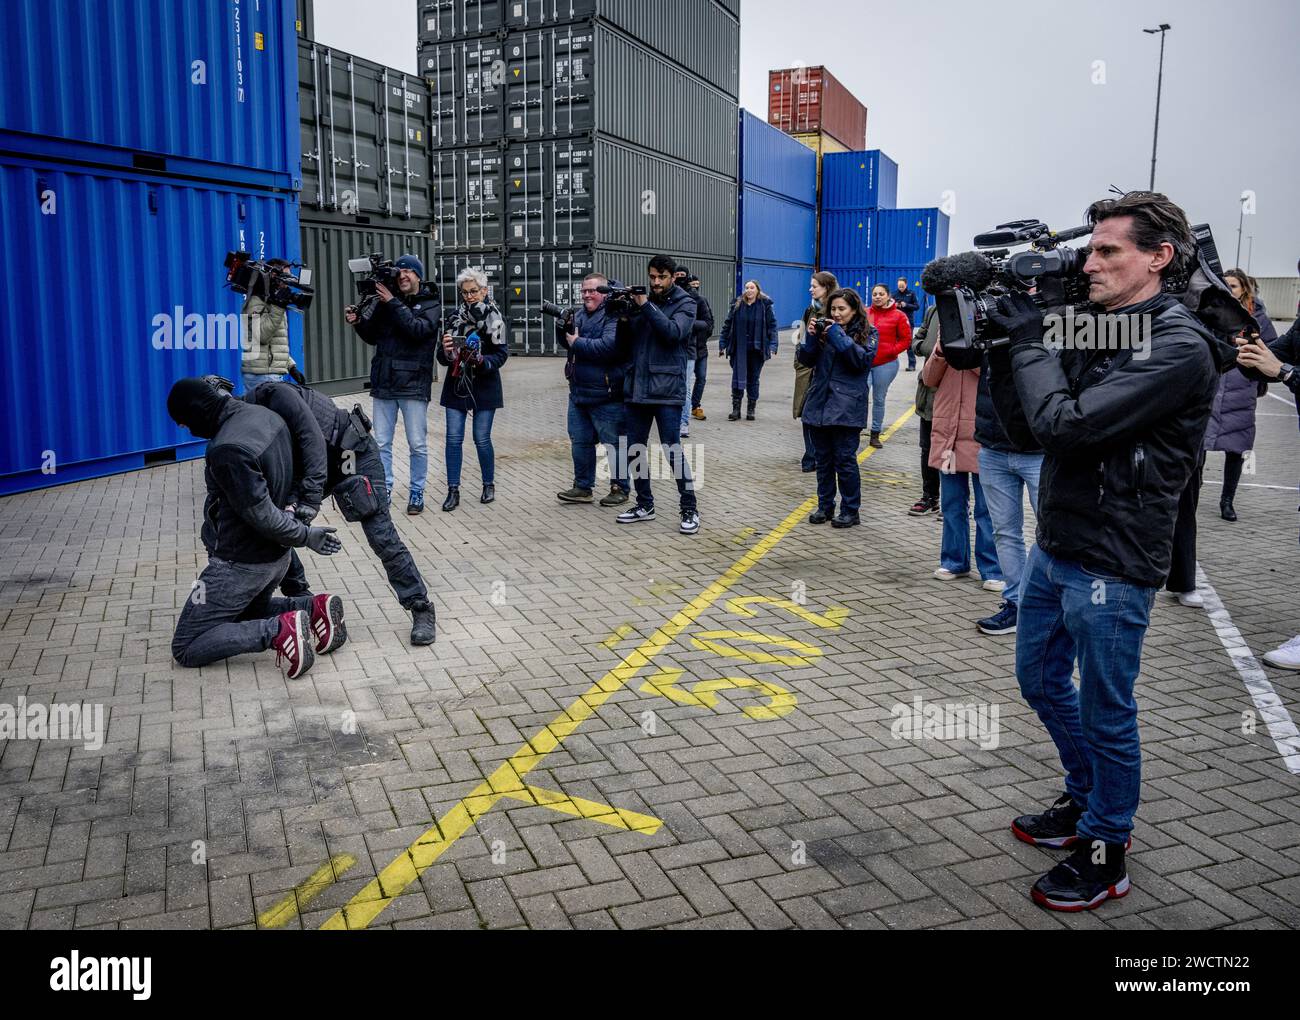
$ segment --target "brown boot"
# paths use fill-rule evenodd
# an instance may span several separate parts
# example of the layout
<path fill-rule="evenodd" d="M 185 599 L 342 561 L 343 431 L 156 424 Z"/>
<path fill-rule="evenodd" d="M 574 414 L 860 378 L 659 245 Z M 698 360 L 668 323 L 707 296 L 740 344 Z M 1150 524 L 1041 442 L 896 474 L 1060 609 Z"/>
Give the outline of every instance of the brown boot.
<path fill-rule="evenodd" d="M 880 440 L 880 433 L 874 431 L 870 433 L 869 446 L 878 449 L 884 448 Z"/>

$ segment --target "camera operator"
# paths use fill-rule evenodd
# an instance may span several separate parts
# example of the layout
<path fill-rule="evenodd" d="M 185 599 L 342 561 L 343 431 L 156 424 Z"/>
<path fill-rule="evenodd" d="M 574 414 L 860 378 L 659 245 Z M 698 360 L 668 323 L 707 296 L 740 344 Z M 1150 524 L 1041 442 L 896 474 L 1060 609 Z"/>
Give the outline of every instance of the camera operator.
<path fill-rule="evenodd" d="M 263 382 L 283 380 L 296 365 L 290 353 L 286 308 L 269 302 L 265 293 L 249 293 L 241 310 L 246 345 L 241 355 L 241 371 L 245 392 L 250 392 Z M 271 270 L 287 271 L 291 269 L 290 263 L 282 259 L 267 259 L 266 264 Z"/>
<path fill-rule="evenodd" d="M 1290 390 L 1300 408 L 1300 332 L 1300 316 L 1287 332 L 1270 344 L 1264 344 L 1258 335 L 1236 341 L 1238 346 L 1237 361 L 1251 378 L 1261 378 L 1271 382 L 1280 382 Z M 1278 647 L 1264 654 L 1263 661 L 1273 667 L 1291 670 L 1300 670 L 1300 634 Z"/>
<path fill-rule="evenodd" d="M 345 520 L 360 523 L 372 551 L 378 556 L 402 607 L 413 615 L 411 645 L 432 645 L 436 636 L 436 618 L 423 579 L 391 519 L 383 464 L 371 432 L 371 423 L 358 404 L 348 411 L 305 385 L 299 373 L 293 383 L 270 383 L 244 396 L 243 401 L 270 409 L 284 420 L 294 440 L 296 487 L 290 498 L 296 516 L 307 525 L 316 517 L 323 497 L 332 495 Z M 290 552 L 290 565 L 280 588 L 288 597 L 311 596 L 303 564 L 295 552 Z M 226 381 L 210 376 L 207 381 L 220 388 Z"/>
<path fill-rule="evenodd" d="M 1025 842 L 1075 851 L 1037 881 L 1031 894 L 1037 904 L 1054 910 L 1087 910 L 1130 890 L 1124 859 L 1140 794 L 1140 744 L 1134 688 L 1152 603 L 1170 568 L 1172 537 L 1179 499 L 1198 458 L 1220 372 L 1233 363 L 1232 345 L 1215 337 L 1174 295 L 1163 293 L 1163 282 L 1197 254 L 1185 212 L 1161 194 L 1133 192 L 1090 206 L 1091 250 L 1083 269 L 1090 279 L 1089 300 L 1111 315 L 1129 315 L 1150 326 L 1144 358 L 1129 350 L 1065 348 L 1058 356 L 1044 345 L 1044 314 L 1023 291 L 1000 297 L 989 318 L 1007 333 L 1009 344 L 988 356 L 994 402 L 1010 439 L 1020 447 L 1037 439 L 1045 450 L 1040 483 L 1037 539 L 1021 581 L 1015 665 L 1022 693 L 1052 736 L 1066 773 L 1066 792 L 1047 811 L 1014 819 L 1012 832 Z M 1071 678 L 1076 658 L 1082 679 L 1077 691 Z"/>
<path fill-rule="evenodd" d="M 603 274 L 593 273 L 585 277 L 581 286 L 582 307 L 577 310 L 571 323 L 557 321 L 556 340 L 568 353 L 565 370 L 569 383 L 568 431 L 571 442 L 574 471 L 573 487 L 556 495 L 559 500 L 568 503 L 592 503 L 596 469 L 596 443 L 604 445 L 611 468 L 610 492 L 599 501 L 601 506 L 620 505 L 628 500 L 630 488 L 625 472 L 621 474 L 618 454 L 619 438 L 626 434 L 626 414 L 623 398 L 623 367 L 627 359 L 626 345 L 619 345 L 618 319 L 605 313 L 606 295 L 597 288 L 610 282 Z"/>
<path fill-rule="evenodd" d="M 660 443 L 666 452 L 675 477 L 680 499 L 681 534 L 696 534 L 701 525 L 693 483 L 680 438 L 681 408 L 686 399 L 684 352 L 695 324 L 696 302 L 673 283 L 677 263 L 668 255 L 656 255 L 648 263 L 649 293 L 636 294 L 626 322 L 620 328 L 625 330 L 630 348 L 624 378 L 629 450 L 636 449 L 637 464 L 629 465 L 637 495 L 637 506 L 619 515 L 619 524 L 654 520 L 654 503 L 650 480 L 648 443 L 652 423 L 657 427 Z"/>
<path fill-rule="evenodd" d="M 427 415 L 432 383 L 436 375 L 434 362 L 441 307 L 436 295 L 423 284 L 425 270 L 420 258 L 406 253 L 394 261 L 399 292 L 396 296 L 381 282 L 375 284 L 376 298 L 359 306 L 348 306 L 344 316 L 364 342 L 376 348 L 371 365 L 370 381 L 376 442 L 385 474 L 385 494 L 390 500 L 394 482 L 392 448 L 399 409 L 403 419 L 410 457 L 410 480 L 407 514 L 423 512 L 428 459 L 427 436 Z"/>
<path fill-rule="evenodd" d="M 708 353 L 709 341 L 715 326 L 715 321 L 711 306 L 700 288 L 700 281 L 697 275 L 688 274 L 686 278 L 687 292 L 694 295 L 697 303 L 696 321 L 693 332 L 694 336 L 695 355 L 693 383 L 690 388 L 690 414 L 697 420 L 703 421 L 707 419 L 701 404 L 707 377 Z"/>
<path fill-rule="evenodd" d="M 509 356 L 504 318 L 489 297 L 487 276 L 481 269 L 471 267 L 461 271 L 455 280 L 461 303 L 449 329 L 445 331 L 437 355 L 439 362 L 450 367 L 443 384 L 440 402 L 445 409 L 446 423 L 445 455 L 448 475 L 448 491 L 442 507 L 442 511 L 454 511 L 459 504 L 464 435 L 468 416 L 473 415 L 473 439 L 476 447 L 483 485 L 480 502 L 488 505 L 495 500 L 494 457 L 491 433 L 495 412 L 504 405 L 500 371 Z"/>
<path fill-rule="evenodd" d="M 310 670 L 316 654 L 332 652 L 346 640 L 341 598 L 328 594 L 283 599 L 272 596 L 289 568 L 291 547 L 306 546 L 326 556 L 342 548 L 333 528 L 310 527 L 288 511 L 294 483 L 293 445 L 286 422 L 268 409 L 236 400 L 201 378 L 183 378 L 173 385 L 167 400 L 168 415 L 198 438 L 209 440 L 205 455 L 206 494 L 201 537 L 210 558 L 180 614 L 173 637 L 172 655 L 182 667 L 198 667 L 243 653 L 275 648 L 277 666 L 292 680 Z"/>

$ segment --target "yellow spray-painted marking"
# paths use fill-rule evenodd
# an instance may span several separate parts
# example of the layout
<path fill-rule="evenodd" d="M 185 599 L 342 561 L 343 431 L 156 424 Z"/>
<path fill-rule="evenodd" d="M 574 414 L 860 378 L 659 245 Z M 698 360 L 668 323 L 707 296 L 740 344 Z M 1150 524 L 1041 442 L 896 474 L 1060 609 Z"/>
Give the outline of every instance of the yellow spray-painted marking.
<path fill-rule="evenodd" d="M 625 623 L 615 629 L 602 643 L 604 647 L 611 650 L 617 646 L 626 637 L 633 632 L 634 628 L 631 624 Z"/>
<path fill-rule="evenodd" d="M 732 544 L 743 545 L 756 533 L 756 529 L 752 527 L 746 527 L 731 539 Z"/>
<path fill-rule="evenodd" d="M 819 614 L 791 600 L 757 595 L 730 598 L 726 603 L 727 611 L 733 614 L 748 617 L 756 616 L 756 612 L 747 606 L 758 604 L 769 605 L 775 608 L 783 609 L 821 628 L 832 629 L 840 627 L 849 614 L 849 609 L 841 607 L 832 607 L 824 614 Z"/>
<path fill-rule="evenodd" d="M 816 506 L 816 496 L 810 496 L 704 590 L 560 713 L 463 799 L 440 818 L 347 903 L 321 926 L 324 931 L 366 927 L 408 886 L 441 857 L 500 797 L 526 789 L 523 778 L 610 698 L 630 681 L 702 614 L 737 583 Z M 883 433 L 886 440 L 910 419 L 915 408 L 910 408 Z M 876 450 L 869 446 L 858 456 L 859 464 Z"/>
<path fill-rule="evenodd" d="M 694 707 L 708 708 L 715 702 L 716 698 L 711 702 L 695 696 L 678 685 L 677 681 L 684 673 L 683 669 L 671 668 L 660 671 L 643 682 L 639 689 L 642 692 L 665 697 L 677 703 Z"/>
<path fill-rule="evenodd" d="M 750 718 L 761 721 L 772 720 L 789 714 L 797 705 L 797 698 L 784 688 L 769 682 L 747 677 L 725 677 L 700 681 L 691 687 L 691 693 L 712 706 L 718 700 L 713 691 L 728 689 L 756 687 L 762 691 L 768 699 L 766 705 L 756 706 L 752 705 L 742 708 L 743 713 Z"/>
<path fill-rule="evenodd" d="M 807 665 L 810 659 L 824 654 L 822 649 L 796 639 L 750 631 L 724 630 L 705 631 L 691 638 L 693 646 L 723 656 L 758 663 L 772 663 L 788 665 Z M 737 649 L 721 644 L 723 640 L 745 641 L 785 648 L 801 654 L 782 655 L 756 650 Z"/>
<path fill-rule="evenodd" d="M 521 790 L 509 792 L 505 796 L 524 803 L 547 807 L 562 813 L 603 823 L 618 828 L 653 835 L 663 824 L 661 819 L 625 809 L 618 809 L 606 804 L 576 797 L 530 785 Z"/>
<path fill-rule="evenodd" d="M 311 901 L 356 864 L 356 858 L 347 853 L 334 856 L 274 905 L 258 917 L 258 927 L 263 928 L 277 928 L 282 926 L 307 907 Z"/>

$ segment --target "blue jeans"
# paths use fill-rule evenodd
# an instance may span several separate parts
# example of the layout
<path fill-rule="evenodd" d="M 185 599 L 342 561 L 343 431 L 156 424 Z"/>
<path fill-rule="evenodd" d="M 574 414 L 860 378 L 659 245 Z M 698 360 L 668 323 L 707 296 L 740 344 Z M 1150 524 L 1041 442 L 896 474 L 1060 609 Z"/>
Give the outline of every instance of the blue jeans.
<path fill-rule="evenodd" d="M 693 483 L 680 438 L 680 407 L 674 404 L 658 404 L 626 403 L 625 407 L 627 420 L 628 470 L 633 480 L 639 507 L 653 508 L 654 503 L 650 479 L 649 440 L 651 425 L 657 425 L 660 444 L 664 449 L 674 474 L 682 512 L 693 512 L 698 508 Z"/>
<path fill-rule="evenodd" d="M 690 402 L 692 408 L 700 407 L 707 377 L 708 354 L 707 341 L 701 341 L 702 351 L 695 360 L 694 369 L 694 384 L 692 389 Z"/>
<path fill-rule="evenodd" d="M 998 560 L 1006 587 L 1003 594 L 1005 600 L 1014 604 L 1018 602 L 1020 582 L 1026 561 L 1026 551 L 1023 534 L 1024 519 L 1023 508 L 1024 488 L 1028 488 L 1031 507 L 1037 512 L 1039 478 L 1044 455 L 1039 453 L 1004 452 L 981 448 L 979 455 L 979 481 L 983 491 L 992 525 Z"/>
<path fill-rule="evenodd" d="M 495 413 L 494 409 L 469 412 L 446 407 L 446 440 L 445 453 L 449 486 L 460 486 L 466 420 L 469 414 L 473 415 L 472 434 L 478 458 L 483 485 L 494 484 L 494 450 L 491 440 L 491 430 Z"/>
<path fill-rule="evenodd" d="M 372 422 L 374 435 L 384 468 L 387 491 L 390 498 L 394 487 L 392 448 L 399 408 L 403 419 L 410 455 L 410 481 L 409 490 L 411 495 L 422 494 L 426 484 L 428 459 L 427 430 L 428 401 L 412 399 L 394 400 L 376 398 L 372 402 Z"/>
<path fill-rule="evenodd" d="M 859 514 L 861 499 L 861 480 L 857 458 L 861 429 L 841 426 L 808 426 L 815 452 L 819 509 L 831 516 L 835 510 L 837 479 L 840 501 L 840 512 L 846 515 Z"/>
<path fill-rule="evenodd" d="M 694 388 L 695 363 L 694 359 L 687 357 L 685 361 L 685 377 L 687 400 L 682 404 L 681 423 L 683 427 L 688 426 L 691 419 L 690 412 L 692 407 L 691 398 Z"/>
<path fill-rule="evenodd" d="M 888 388 L 900 370 L 896 359 L 888 363 L 871 368 L 869 374 L 872 405 L 872 417 L 871 432 L 878 433 L 883 430 L 886 399 Z"/>
<path fill-rule="evenodd" d="M 962 472 L 940 472 L 942 531 L 940 565 L 953 573 L 966 574 L 971 570 L 970 547 L 969 504 L 970 486 L 973 482 L 976 528 L 975 554 L 980 575 L 983 580 L 1001 579 L 991 522 L 985 502 L 979 475 Z"/>
<path fill-rule="evenodd" d="M 1036 545 L 1030 552 L 1021 586 L 1016 647 L 1016 670 L 1022 694 L 1046 727 L 1060 754 L 1069 795 L 1085 809 L 1076 829 L 1081 837 L 1112 843 L 1126 842 L 1140 797 L 1141 755 L 1134 686 L 1140 670 L 1141 651 L 1156 590 L 1100 575 L 1078 564 L 1052 557 Z M 1077 691 L 1071 676 L 1077 658 L 1081 679 Z"/>
<path fill-rule="evenodd" d="M 266 382 L 284 381 L 286 377 L 282 375 L 268 374 L 241 373 L 242 380 L 245 394 L 252 391 L 256 386 Z"/>
<path fill-rule="evenodd" d="M 619 437 L 626 434 L 626 420 L 625 405 L 620 401 L 576 405 L 571 394 L 568 412 L 568 432 L 571 442 L 574 471 L 574 488 L 587 490 L 594 489 L 596 476 L 597 442 L 605 446 L 610 469 L 611 482 L 626 491 L 630 490 L 628 479 L 620 469 L 618 453 Z"/>

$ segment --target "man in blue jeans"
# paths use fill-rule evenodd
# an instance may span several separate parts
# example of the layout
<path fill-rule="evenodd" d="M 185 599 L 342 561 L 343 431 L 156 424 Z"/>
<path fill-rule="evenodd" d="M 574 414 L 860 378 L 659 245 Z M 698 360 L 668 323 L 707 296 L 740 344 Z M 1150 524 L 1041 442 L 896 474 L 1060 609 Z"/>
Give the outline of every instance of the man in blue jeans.
<path fill-rule="evenodd" d="M 654 520 L 655 514 L 651 484 L 648 446 L 651 424 L 657 425 L 660 444 L 666 451 L 679 492 L 681 523 L 679 529 L 682 534 L 697 534 L 700 524 L 693 482 L 680 439 L 681 410 L 686 397 L 685 352 L 695 323 L 696 301 L 673 283 L 677 263 L 668 255 L 655 255 L 648 264 L 649 294 L 636 295 L 625 325 L 629 358 L 624 371 L 624 397 L 626 402 L 628 470 L 633 478 L 638 504 L 617 517 L 619 523 L 628 524 Z"/>
<path fill-rule="evenodd" d="M 565 371 L 570 386 L 568 426 L 574 465 L 574 482 L 571 488 L 556 495 L 559 500 L 568 503 L 592 503 L 594 496 L 598 442 L 606 448 L 612 467 L 610 492 L 599 501 L 601 506 L 615 506 L 627 501 L 630 488 L 623 466 L 619 465 L 616 452 L 621 437 L 626 435 L 626 416 L 623 398 L 623 367 L 627 354 L 619 343 L 618 320 L 605 314 L 606 295 L 597 289 L 609 283 L 605 276 L 593 272 L 584 279 L 581 286 L 582 307 L 576 311 L 571 332 L 567 332 L 564 321 L 556 324 L 557 343 L 568 351 Z"/>
<path fill-rule="evenodd" d="M 399 410 L 403 418 L 410 455 L 410 480 L 407 514 L 423 513 L 428 460 L 427 415 L 432 383 L 436 376 L 435 353 L 440 333 L 441 302 L 424 284 L 424 265 L 418 257 L 407 253 L 396 260 L 399 294 L 395 295 L 382 283 L 376 283 L 376 294 L 345 310 L 345 318 L 365 343 L 375 347 L 370 376 L 374 436 L 384 468 L 388 499 L 393 490 L 392 446 Z"/>
<path fill-rule="evenodd" d="M 1130 887 L 1124 860 L 1140 795 L 1141 760 L 1135 687 L 1152 602 L 1169 571 L 1178 500 L 1197 461 L 1220 374 L 1235 362 L 1235 348 L 1209 331 L 1163 284 L 1166 276 L 1192 266 L 1198 288 L 1214 285 L 1199 259 L 1185 213 L 1162 194 L 1133 192 L 1090 206 L 1091 251 L 1082 270 L 1089 276 L 1091 308 L 1130 318 L 1128 335 L 1146 342 L 1103 347 L 1065 342 L 1059 356 L 1044 344 L 1044 315 L 1029 296 L 1018 291 L 999 299 L 990 319 L 1010 341 L 988 355 L 993 401 L 1009 438 L 1020 446 L 1034 438 L 1044 447 L 1036 544 L 1020 583 L 1016 668 L 1022 694 L 1052 736 L 1065 771 L 1065 793 L 1047 811 L 1017 817 L 1011 825 L 1015 837 L 1036 845 L 1073 851 L 1034 884 L 1031 898 L 1045 908 L 1064 911 L 1093 909 L 1109 898 L 1126 895 Z M 1081 679 L 1077 691 L 1071 677 L 1077 660 Z"/>

